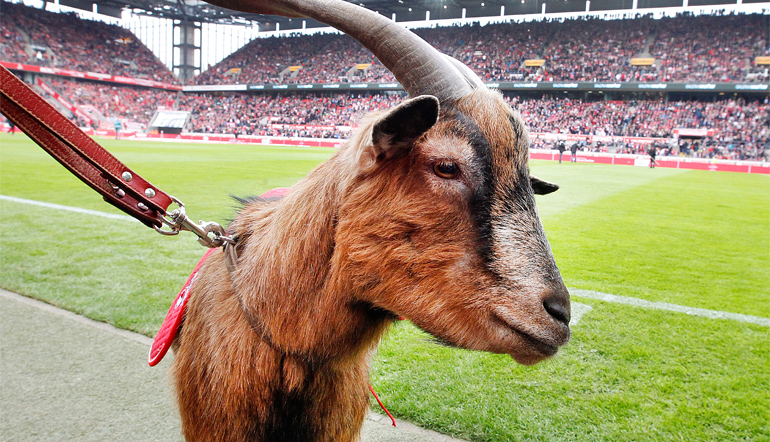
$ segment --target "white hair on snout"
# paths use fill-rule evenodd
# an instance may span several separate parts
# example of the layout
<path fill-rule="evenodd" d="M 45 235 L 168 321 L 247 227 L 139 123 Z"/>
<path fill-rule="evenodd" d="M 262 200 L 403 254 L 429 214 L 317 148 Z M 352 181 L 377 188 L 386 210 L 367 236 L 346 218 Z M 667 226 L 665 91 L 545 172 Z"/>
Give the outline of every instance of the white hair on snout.
<path fill-rule="evenodd" d="M 500 276 L 519 282 L 527 281 L 531 283 L 533 278 L 542 279 L 542 275 L 547 275 L 556 269 L 552 253 L 536 211 L 517 206 L 517 211 L 500 214 L 491 221 L 492 239 L 492 248 L 495 259 L 493 266 Z"/>

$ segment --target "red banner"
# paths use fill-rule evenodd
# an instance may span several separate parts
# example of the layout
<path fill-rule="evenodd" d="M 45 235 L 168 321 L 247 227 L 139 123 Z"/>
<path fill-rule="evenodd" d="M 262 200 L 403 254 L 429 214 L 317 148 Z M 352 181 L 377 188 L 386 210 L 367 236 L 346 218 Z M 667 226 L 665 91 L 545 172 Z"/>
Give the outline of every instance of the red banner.
<path fill-rule="evenodd" d="M 84 79 L 104 81 L 132 85 L 156 88 L 170 90 L 182 91 L 182 86 L 150 80 L 104 74 L 89 72 L 83 72 L 66 69 L 43 67 L 18 63 L 0 61 L 0 64 L 10 70 L 17 70 L 69 77 Z"/>
<path fill-rule="evenodd" d="M 684 169 L 738 172 L 747 173 L 770 174 L 770 163 L 764 162 L 729 160 L 720 160 L 700 158 L 678 157 L 659 157 L 656 161 L 656 167 Z M 577 152 L 577 162 L 586 163 L 638 166 L 648 167 L 649 163 L 649 156 L 645 155 Z M 530 159 L 559 161 L 559 152 L 555 150 L 533 149 L 530 153 Z M 563 155 L 563 161 L 569 161 L 569 152 Z"/>

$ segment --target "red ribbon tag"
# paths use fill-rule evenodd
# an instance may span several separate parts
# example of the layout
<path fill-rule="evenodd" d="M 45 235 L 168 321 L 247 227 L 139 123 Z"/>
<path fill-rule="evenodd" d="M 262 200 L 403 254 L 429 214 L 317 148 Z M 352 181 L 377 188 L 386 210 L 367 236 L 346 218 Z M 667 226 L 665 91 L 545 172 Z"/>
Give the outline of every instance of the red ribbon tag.
<path fill-rule="evenodd" d="M 148 356 L 148 362 L 150 366 L 154 366 L 162 360 L 173 342 L 179 330 L 184 314 L 186 305 L 189 298 L 189 293 L 195 281 L 202 266 L 209 256 L 217 249 L 212 248 L 205 253 L 173 302 L 160 329 L 155 338 Z"/>

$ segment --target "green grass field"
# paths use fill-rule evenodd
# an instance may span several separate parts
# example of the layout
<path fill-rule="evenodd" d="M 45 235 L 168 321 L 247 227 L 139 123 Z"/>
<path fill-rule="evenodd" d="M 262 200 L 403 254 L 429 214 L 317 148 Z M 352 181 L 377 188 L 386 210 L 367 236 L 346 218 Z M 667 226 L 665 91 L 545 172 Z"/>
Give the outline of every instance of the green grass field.
<path fill-rule="evenodd" d="M 517 365 L 508 357 L 439 347 L 409 323 L 398 324 L 383 342 L 372 371 L 372 383 L 386 405 L 398 417 L 435 430 L 474 441 L 536 440 L 541 441 L 770 441 L 770 328 L 733 320 L 721 320 L 573 297 L 592 308 L 573 329 L 573 341 L 555 358 L 530 368 Z M 599 165 L 532 162 L 533 173 L 563 185 L 557 193 L 537 198 L 542 220 L 567 286 L 660 302 L 770 318 L 770 176 Z M 204 251 L 189 234 L 164 238 L 138 223 L 108 219 L 0 200 L 1 287 L 152 337 L 160 325 L 172 299 Z M 192 218 L 224 222 L 233 216 L 235 205 L 230 196 L 256 195 L 275 187 L 291 185 L 333 152 L 328 149 L 161 143 L 101 140 L 116 156 L 153 183 L 184 201 Z M 0 194 L 119 214 L 23 136 L 0 134 Z"/>

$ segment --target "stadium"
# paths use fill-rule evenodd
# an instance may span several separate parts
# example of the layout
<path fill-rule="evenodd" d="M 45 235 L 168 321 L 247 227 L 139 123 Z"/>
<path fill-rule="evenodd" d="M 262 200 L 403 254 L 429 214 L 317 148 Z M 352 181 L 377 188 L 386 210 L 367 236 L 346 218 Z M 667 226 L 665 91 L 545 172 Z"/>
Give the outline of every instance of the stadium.
<path fill-rule="evenodd" d="M 640 0 L 400 1 L 363 0 L 357 3 L 410 29 L 434 47 L 468 65 L 488 87 L 499 90 L 529 130 L 531 173 L 562 186 L 556 194 L 537 197 L 537 209 L 573 303 L 572 340 L 555 358 L 532 367 L 516 366 L 509 357 L 440 346 L 408 320 L 396 325 L 382 341 L 371 370 L 371 384 L 396 418 L 461 440 L 770 440 L 770 363 L 770 61 L 770 2 L 713 0 Z M 225 224 L 234 218 L 236 198 L 294 185 L 349 140 L 366 114 L 398 106 L 409 94 L 375 56 L 353 39 L 315 20 L 238 13 L 200 2 L 99 1 L 61 0 L 56 2 L 0 3 L 0 62 L 122 161 L 185 201 L 193 215 Z M 158 238 L 108 206 L 0 116 L 1 288 L 146 337 L 156 334 L 171 301 L 203 252 L 190 238 Z M 53 376 L 67 356 L 56 336 L 38 337 L 24 325 L 3 328 L 3 355 L 4 396 L 2 440 L 180 440 L 179 423 L 173 403 L 138 408 L 130 392 L 148 374 L 120 366 L 108 382 L 99 375 Z M 50 386 L 70 383 L 82 392 L 97 388 L 80 378 L 125 389 L 82 397 Z M 17 350 L 50 340 L 46 363 Z M 2 295 L 6 322 L 18 309 L 10 295 Z M 143 420 L 160 435 L 137 430 L 131 420 Z M 163 373 L 152 374 L 164 389 Z M 367 432 L 363 440 L 380 440 Z"/>

